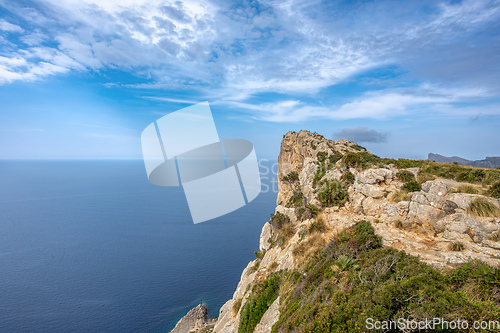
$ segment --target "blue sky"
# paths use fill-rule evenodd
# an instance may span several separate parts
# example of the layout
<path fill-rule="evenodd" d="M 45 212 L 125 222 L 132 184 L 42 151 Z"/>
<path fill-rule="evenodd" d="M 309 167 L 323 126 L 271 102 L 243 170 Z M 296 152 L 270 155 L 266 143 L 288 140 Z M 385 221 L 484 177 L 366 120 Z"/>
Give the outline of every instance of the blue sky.
<path fill-rule="evenodd" d="M 426 158 L 429 152 L 475 159 L 500 155 L 500 1 L 316 1 L 312 0 L 264 1 L 237 1 L 53 0 L 26 1 L 0 0 L 0 158 L 141 158 L 140 134 L 146 126 L 163 115 L 198 102 L 209 101 L 221 138 L 246 138 L 254 143 L 259 158 L 277 158 L 281 136 L 289 130 L 309 129 L 334 139 L 349 138 L 383 157 Z"/>

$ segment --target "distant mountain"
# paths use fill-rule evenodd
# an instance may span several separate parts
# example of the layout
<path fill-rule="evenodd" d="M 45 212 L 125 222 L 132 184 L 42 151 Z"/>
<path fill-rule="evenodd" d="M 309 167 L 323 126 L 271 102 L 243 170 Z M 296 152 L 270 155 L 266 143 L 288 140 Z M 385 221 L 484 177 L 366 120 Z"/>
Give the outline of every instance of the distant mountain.
<path fill-rule="evenodd" d="M 430 153 L 428 155 L 428 160 L 443 163 L 452 163 L 456 162 L 461 165 L 466 165 L 475 167 L 486 168 L 491 168 L 493 169 L 500 168 L 500 157 L 487 157 L 483 160 L 479 160 L 473 161 L 462 158 L 457 156 L 447 157 L 442 155 Z"/>

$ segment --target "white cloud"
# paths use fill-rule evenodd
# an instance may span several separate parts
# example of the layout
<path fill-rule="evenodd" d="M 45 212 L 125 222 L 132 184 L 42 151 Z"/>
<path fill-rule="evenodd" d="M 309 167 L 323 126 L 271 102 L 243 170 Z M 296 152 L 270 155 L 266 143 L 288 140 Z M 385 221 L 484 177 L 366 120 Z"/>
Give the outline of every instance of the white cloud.
<path fill-rule="evenodd" d="M 8 32 L 14 32 L 21 33 L 25 30 L 20 27 L 20 26 L 12 24 L 2 19 L 0 19 L 0 30 L 2 30 Z"/>
<path fill-rule="evenodd" d="M 139 89 L 166 89 L 189 87 L 210 100 L 222 99 L 224 103 L 253 112 L 257 118 L 273 121 L 300 121 L 315 118 L 340 119 L 389 117 L 404 114 L 414 106 L 434 103 L 443 104 L 498 95 L 498 66 L 495 59 L 498 42 L 477 38 L 477 33 L 489 27 L 497 27 L 500 20 L 500 7 L 496 1 L 468 0 L 454 4 L 429 2 L 429 13 L 422 13 L 420 1 L 397 6 L 390 2 L 365 3 L 354 6 L 333 2 L 324 10 L 325 2 L 298 0 L 283 1 L 263 0 L 257 9 L 253 2 L 234 5 L 196 0 L 182 2 L 157 0 L 41 0 L 43 7 L 31 8 L 10 3 L 9 10 L 28 20 L 30 25 L 19 27 L 2 20 L 0 26 L 20 33 L 20 45 L 9 46 L 0 59 L 0 84 L 21 80 L 34 80 L 59 73 L 74 71 L 104 71 L 108 69 L 124 70 L 145 79 L 145 83 L 123 85 Z M 416 88 L 403 90 L 392 89 L 365 95 L 342 105 L 320 106 L 298 101 L 305 95 L 311 96 L 325 88 L 347 81 L 361 73 L 385 65 L 400 66 L 407 77 L 420 83 Z M 253 104 L 248 102 L 250 96 L 270 92 L 281 93 L 288 102 Z M 482 62 L 475 60 L 481 54 L 487 54 Z M 477 68 L 483 63 L 492 70 Z M 122 85 L 117 81 L 106 86 Z"/>

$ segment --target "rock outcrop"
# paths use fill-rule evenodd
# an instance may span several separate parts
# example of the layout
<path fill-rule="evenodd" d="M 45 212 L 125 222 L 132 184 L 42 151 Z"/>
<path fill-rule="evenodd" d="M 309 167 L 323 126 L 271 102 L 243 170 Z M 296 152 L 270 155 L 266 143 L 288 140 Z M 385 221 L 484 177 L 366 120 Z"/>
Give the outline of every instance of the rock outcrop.
<path fill-rule="evenodd" d="M 480 197 L 500 208 L 500 201 L 477 194 L 458 193 L 457 189 L 462 184 L 446 179 L 435 179 L 422 183 L 420 191 L 411 192 L 400 200 L 394 200 L 395 195 L 401 192 L 404 182 L 398 178 L 398 172 L 403 171 L 391 165 L 373 163 L 369 166 L 355 167 L 346 165 L 341 158 L 347 153 L 361 153 L 369 159 L 372 154 L 348 140 L 333 141 L 306 131 L 287 133 L 283 138 L 279 157 L 278 184 L 279 191 L 275 216 L 263 226 L 259 246 L 261 257 L 249 263 L 241 275 L 240 281 L 232 297 L 220 310 L 219 316 L 213 332 L 237 333 L 241 312 L 252 293 L 252 286 L 263 280 L 272 272 L 295 268 L 299 261 L 297 248 L 311 237 L 311 228 L 321 219 L 327 226 L 318 237 L 328 241 L 342 230 L 362 220 L 370 222 L 385 245 L 418 257 L 423 261 L 435 267 L 446 267 L 475 259 L 481 260 L 491 265 L 500 265 L 500 217 L 477 217 L 467 213 L 468 206 L 475 199 Z M 255 332 L 269 332 L 280 315 L 278 298 L 268 309 L 256 327 Z M 331 202 L 321 197 L 321 193 L 330 183 L 344 186 L 340 189 L 326 189 L 331 196 L 335 191 L 344 193 Z M 451 251 L 450 243 L 461 242 L 463 251 Z M 291 227 L 285 238 L 282 228 L 286 221 Z M 419 175 L 419 168 L 408 168 L 409 173 Z"/>
<path fill-rule="evenodd" d="M 193 333 L 202 331 L 203 329 L 207 329 L 215 323 L 216 319 L 209 320 L 208 315 L 207 307 L 203 304 L 201 304 L 196 307 L 192 309 L 182 318 L 178 322 L 174 328 L 170 333 Z"/>

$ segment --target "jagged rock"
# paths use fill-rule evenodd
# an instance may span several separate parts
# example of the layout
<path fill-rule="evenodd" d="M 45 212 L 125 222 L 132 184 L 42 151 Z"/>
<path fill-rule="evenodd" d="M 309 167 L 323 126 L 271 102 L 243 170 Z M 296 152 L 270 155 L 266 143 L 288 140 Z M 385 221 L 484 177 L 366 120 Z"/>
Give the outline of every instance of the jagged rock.
<path fill-rule="evenodd" d="M 271 230 L 271 226 L 269 222 L 266 222 L 263 227 L 261 233 L 260 237 L 259 250 L 261 251 L 269 249 L 269 248 L 271 244 L 269 241 L 270 240 L 272 235 Z"/>
<path fill-rule="evenodd" d="M 208 312 L 206 306 L 203 304 L 201 304 L 196 307 L 192 309 L 182 318 L 178 322 L 174 328 L 170 333 L 186 333 L 200 329 L 204 327 L 209 321 L 208 316 Z"/>
<path fill-rule="evenodd" d="M 279 310 L 279 302 L 280 298 L 278 297 L 272 304 L 264 314 L 261 320 L 254 330 L 254 333 L 267 333 L 271 332 L 272 326 L 278 321 L 280 313 Z"/>

